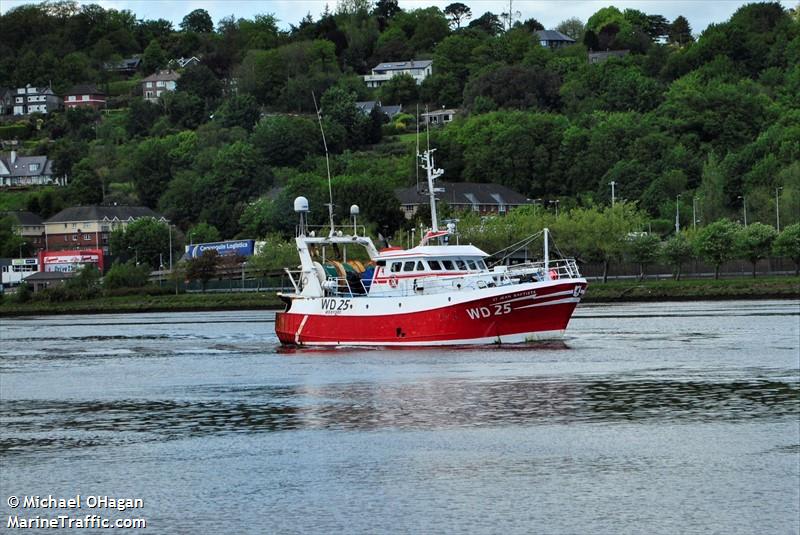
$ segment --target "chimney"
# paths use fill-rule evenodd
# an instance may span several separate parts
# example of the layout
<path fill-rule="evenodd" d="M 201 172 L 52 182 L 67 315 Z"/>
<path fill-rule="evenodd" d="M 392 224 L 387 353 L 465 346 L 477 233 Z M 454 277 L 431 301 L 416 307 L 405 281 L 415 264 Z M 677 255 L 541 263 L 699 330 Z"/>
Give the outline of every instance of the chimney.
<path fill-rule="evenodd" d="M 10 164 L 12 165 L 15 163 L 17 154 L 16 155 L 16 151 L 12 149 L 10 153 Z"/>

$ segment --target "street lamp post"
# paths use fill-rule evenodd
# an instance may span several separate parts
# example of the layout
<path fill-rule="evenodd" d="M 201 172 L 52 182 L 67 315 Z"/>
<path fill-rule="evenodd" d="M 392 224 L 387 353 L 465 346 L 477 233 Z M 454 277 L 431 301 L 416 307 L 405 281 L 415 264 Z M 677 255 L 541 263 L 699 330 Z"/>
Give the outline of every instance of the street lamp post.
<path fill-rule="evenodd" d="M 614 207 L 615 203 L 615 187 L 617 183 L 615 181 L 611 181 L 609 184 L 611 187 L 611 195 L 612 207 Z"/>
<path fill-rule="evenodd" d="M 680 215 L 679 211 L 680 205 L 679 201 L 682 194 L 678 194 L 676 197 L 676 213 L 675 224 L 676 234 L 680 234 Z"/>
<path fill-rule="evenodd" d="M 746 196 L 742 195 L 743 196 L 738 196 L 738 199 L 742 199 L 743 203 L 743 215 L 744 227 L 747 227 L 747 213 Z"/>
<path fill-rule="evenodd" d="M 555 204 L 555 214 L 557 218 L 559 214 L 559 206 L 560 200 L 553 200 L 548 202 L 551 204 Z"/>
<path fill-rule="evenodd" d="M 692 208 L 693 206 L 692 217 L 692 229 L 696 231 L 696 224 L 697 220 L 696 215 L 696 205 L 697 197 L 695 196 L 694 195 L 692 200 L 693 202 Z"/>
<path fill-rule="evenodd" d="M 777 232 L 780 232 L 780 214 L 779 197 L 779 193 L 784 187 L 779 187 L 775 189 L 776 220 L 776 228 Z"/>

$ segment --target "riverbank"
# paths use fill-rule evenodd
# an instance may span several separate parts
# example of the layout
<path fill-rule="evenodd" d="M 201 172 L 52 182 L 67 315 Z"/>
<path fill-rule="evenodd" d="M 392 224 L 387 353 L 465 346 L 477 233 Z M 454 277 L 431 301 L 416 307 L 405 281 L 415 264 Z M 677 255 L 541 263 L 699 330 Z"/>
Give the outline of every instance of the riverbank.
<path fill-rule="evenodd" d="M 800 277 L 776 277 L 724 279 L 720 280 L 690 279 L 680 281 L 668 280 L 591 282 L 583 302 L 682 301 L 732 299 L 800 298 Z M 63 314 L 84 314 L 224 310 L 265 309 L 279 309 L 282 305 L 274 292 L 266 293 L 247 292 L 243 293 L 196 293 L 173 295 L 136 295 L 100 298 L 56 303 L 33 301 L 17 305 L 9 295 L 0 304 L 0 316 L 17 316 Z"/>

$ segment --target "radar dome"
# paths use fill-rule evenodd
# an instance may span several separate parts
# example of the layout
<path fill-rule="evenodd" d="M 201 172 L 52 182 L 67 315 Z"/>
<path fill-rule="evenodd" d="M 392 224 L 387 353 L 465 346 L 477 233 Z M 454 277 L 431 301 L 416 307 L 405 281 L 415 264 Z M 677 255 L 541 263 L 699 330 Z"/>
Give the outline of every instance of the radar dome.
<path fill-rule="evenodd" d="M 298 196 L 294 201 L 294 212 L 309 212 L 309 204 L 308 199 L 302 196 Z"/>
<path fill-rule="evenodd" d="M 350 206 L 350 214 L 351 216 L 358 215 L 359 213 L 359 209 L 358 205 L 354 205 L 356 204 Z"/>

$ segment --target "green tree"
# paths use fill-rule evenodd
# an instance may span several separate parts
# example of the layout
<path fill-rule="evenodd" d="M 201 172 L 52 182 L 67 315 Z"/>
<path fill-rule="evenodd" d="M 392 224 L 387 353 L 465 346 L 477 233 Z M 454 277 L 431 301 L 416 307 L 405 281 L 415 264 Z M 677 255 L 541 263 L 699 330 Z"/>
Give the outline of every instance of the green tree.
<path fill-rule="evenodd" d="M 168 225 L 153 218 L 141 218 L 130 223 L 123 229 L 113 231 L 110 240 L 110 253 L 123 261 L 132 260 L 153 269 L 158 269 L 164 259 L 169 257 L 170 231 Z"/>
<path fill-rule="evenodd" d="M 189 259 L 186 266 L 186 277 L 192 281 L 201 281 L 202 291 L 205 292 L 208 281 L 215 276 L 221 261 L 219 254 L 215 249 L 204 250 L 200 257 Z"/>
<path fill-rule="evenodd" d="M 113 290 L 123 288 L 140 288 L 146 286 L 149 280 L 150 270 L 146 265 L 137 265 L 132 261 L 122 263 L 116 262 L 103 277 L 102 285 L 105 290 Z"/>
<path fill-rule="evenodd" d="M 694 250 L 691 242 L 685 233 L 682 232 L 674 235 L 669 239 L 662 243 L 661 252 L 661 256 L 668 265 L 672 266 L 675 279 L 680 281 L 682 270 L 682 266 L 694 258 Z"/>
<path fill-rule="evenodd" d="M 757 222 L 755 222 L 746 227 L 740 228 L 736 238 L 736 247 L 739 254 L 752 263 L 752 277 L 756 278 L 756 265 L 758 261 L 768 256 L 771 252 L 773 243 L 777 235 L 777 233 L 773 227 Z"/>
<path fill-rule="evenodd" d="M 403 74 L 393 77 L 382 85 L 379 90 L 381 102 L 390 105 L 401 104 L 405 106 L 418 100 L 418 87 L 416 82 L 412 76 L 407 74 Z"/>
<path fill-rule="evenodd" d="M 684 16 L 679 16 L 669 25 L 668 34 L 669 42 L 681 46 L 685 45 L 694 41 L 688 20 Z"/>
<path fill-rule="evenodd" d="M 458 30 L 461 26 L 461 22 L 471 19 L 472 14 L 471 9 L 466 5 L 460 2 L 455 2 L 446 6 L 443 13 L 449 18 L 451 26 L 452 24 Z"/>
<path fill-rule="evenodd" d="M 714 266 L 715 270 L 715 279 L 719 279 L 720 266 L 724 263 L 734 258 L 736 254 L 736 238 L 738 230 L 738 226 L 729 220 L 725 219 L 720 219 L 699 230 L 694 239 L 694 247 L 698 254 L 705 260 Z"/>
<path fill-rule="evenodd" d="M 153 39 L 144 51 L 142 59 L 142 69 L 147 73 L 151 74 L 164 67 L 167 61 L 165 53 L 156 39 Z"/>
<path fill-rule="evenodd" d="M 633 236 L 628 240 L 627 247 L 627 251 L 631 260 L 639 265 L 639 281 L 642 281 L 646 275 L 646 267 L 655 262 L 659 256 L 661 245 L 661 241 L 657 235 L 646 233 L 640 233 Z"/>
<path fill-rule="evenodd" d="M 186 239 L 191 243 L 203 243 L 216 242 L 221 240 L 221 236 L 217 228 L 205 222 L 200 222 L 193 226 L 186 234 Z"/>
<path fill-rule="evenodd" d="M 234 95 L 224 100 L 222 104 L 217 110 L 214 115 L 214 120 L 219 119 L 225 128 L 229 128 L 237 126 L 243 128 L 248 131 L 252 131 L 260 116 L 260 109 L 254 98 L 250 95 Z"/>
<path fill-rule="evenodd" d="M 13 258 L 20 257 L 24 248 L 27 252 L 27 245 L 24 239 L 13 230 L 18 224 L 15 218 L 8 216 L 0 217 L 0 257 Z"/>
<path fill-rule="evenodd" d="M 205 33 L 211 33 L 213 30 L 213 22 L 208 12 L 203 9 L 195 9 L 184 17 L 180 25 L 181 29 L 186 32 Z"/>
<path fill-rule="evenodd" d="M 177 90 L 190 93 L 202 99 L 208 109 L 222 97 L 222 84 L 212 70 L 204 64 L 198 64 L 187 68 L 183 73 L 177 82 Z"/>
<path fill-rule="evenodd" d="M 582 41 L 585 28 L 584 23 L 578 18 L 572 17 L 563 21 L 556 26 L 556 30 L 568 36 L 577 41 Z"/>
<path fill-rule="evenodd" d="M 308 156 L 322 153 L 320 136 L 318 127 L 311 120 L 301 117 L 295 117 L 281 115 L 268 117 L 257 124 L 253 132 L 252 139 L 253 144 L 259 151 L 270 165 L 279 166 L 298 165 Z"/>
<path fill-rule="evenodd" d="M 290 268 L 298 265 L 298 259 L 296 245 L 293 240 L 286 240 L 278 234 L 271 234 L 265 237 L 263 246 L 261 250 L 247 261 L 248 270 L 255 274 L 259 279 L 270 276 L 283 273 L 284 268 Z"/>
<path fill-rule="evenodd" d="M 791 259 L 795 264 L 796 268 L 795 275 L 800 275 L 800 223 L 796 223 L 784 228 L 774 241 L 774 253 L 778 256 Z"/>

